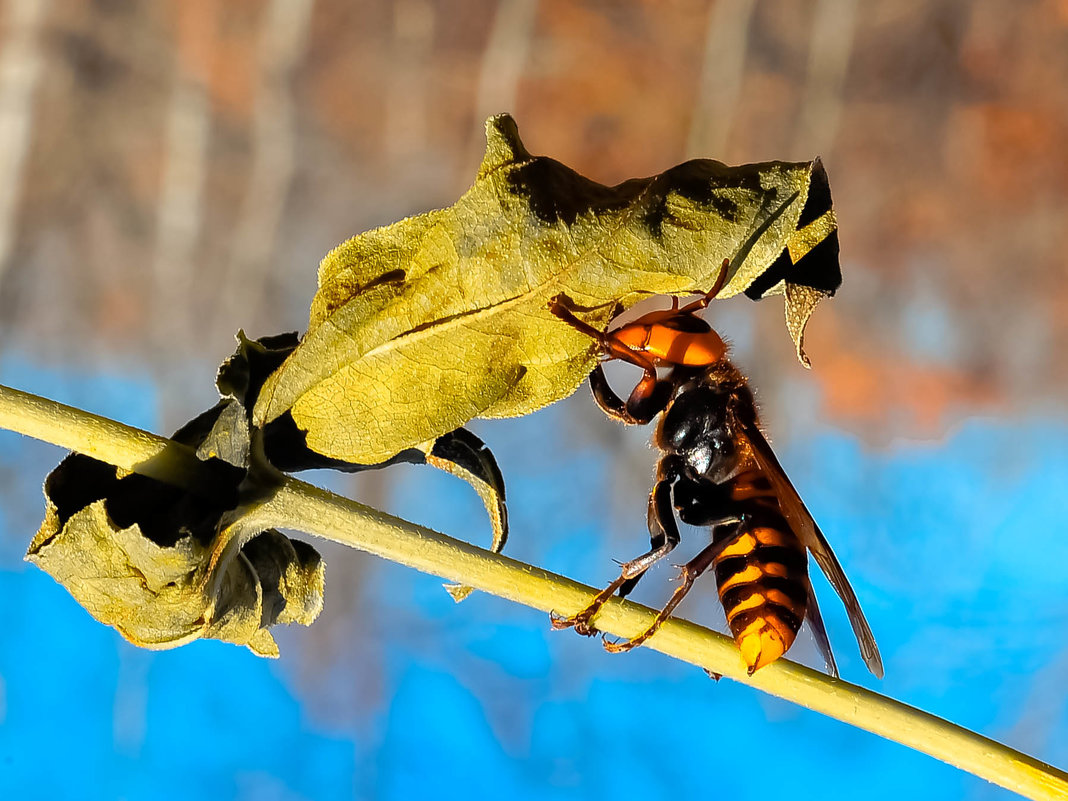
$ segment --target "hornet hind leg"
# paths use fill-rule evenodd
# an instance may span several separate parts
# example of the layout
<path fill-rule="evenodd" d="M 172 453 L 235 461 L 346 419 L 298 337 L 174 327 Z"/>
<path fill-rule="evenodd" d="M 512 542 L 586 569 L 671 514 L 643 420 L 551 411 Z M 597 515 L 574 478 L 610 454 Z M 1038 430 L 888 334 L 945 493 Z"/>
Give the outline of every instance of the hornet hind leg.
<path fill-rule="evenodd" d="M 734 541 L 734 537 L 728 537 L 705 548 L 681 568 L 681 582 L 669 600 L 646 629 L 632 639 L 614 642 L 604 641 L 604 649 L 612 653 L 619 653 L 628 651 L 642 644 L 651 637 L 670 616 L 674 610 L 688 594 L 697 578 L 707 571 L 727 545 Z"/>
<path fill-rule="evenodd" d="M 681 540 L 671 509 L 671 480 L 660 480 L 655 486 L 649 500 L 649 518 L 651 546 L 650 550 L 636 558 L 622 564 L 619 577 L 602 590 L 583 610 L 570 617 L 551 616 L 552 628 L 559 630 L 573 627 L 580 635 L 591 636 L 597 632 L 591 621 L 609 599 L 618 591 L 621 598 L 627 595 L 649 568 L 673 550 Z"/>

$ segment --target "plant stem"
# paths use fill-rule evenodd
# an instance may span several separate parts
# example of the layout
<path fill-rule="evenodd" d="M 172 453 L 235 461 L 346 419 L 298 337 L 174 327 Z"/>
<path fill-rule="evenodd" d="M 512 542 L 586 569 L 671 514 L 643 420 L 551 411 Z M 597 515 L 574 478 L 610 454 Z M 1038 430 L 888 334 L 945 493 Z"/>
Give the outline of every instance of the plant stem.
<path fill-rule="evenodd" d="M 98 415 L 38 396 L 0 385 L 0 428 L 11 430 L 161 481 L 194 491 L 202 490 L 203 464 L 187 446 Z"/>
<path fill-rule="evenodd" d="M 748 684 L 763 691 L 908 746 L 1032 799 L 1063 799 L 1068 797 L 1068 774 L 971 731 L 891 699 L 780 658 L 749 679 L 733 640 L 687 621 L 672 618 L 643 646 Z M 277 527 L 304 531 L 547 612 L 569 615 L 585 607 L 595 593 L 592 588 L 399 519 L 289 477 L 272 496 L 245 509 L 246 521 L 261 528 Z M 191 453 L 166 439 L 50 401 L 0 386 L 0 426 L 139 471 L 147 464 L 159 471 L 159 454 L 178 453 L 176 464 L 185 468 Z M 595 619 L 600 631 L 630 638 L 646 628 L 656 612 L 632 602 L 612 598 Z"/>

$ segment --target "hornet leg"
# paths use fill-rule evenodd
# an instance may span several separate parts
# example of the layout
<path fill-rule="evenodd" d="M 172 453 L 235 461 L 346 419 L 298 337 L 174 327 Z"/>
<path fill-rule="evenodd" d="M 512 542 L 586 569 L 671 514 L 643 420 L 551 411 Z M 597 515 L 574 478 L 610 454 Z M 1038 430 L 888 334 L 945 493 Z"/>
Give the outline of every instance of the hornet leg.
<path fill-rule="evenodd" d="M 649 422 L 666 407 L 672 396 L 674 389 L 674 384 L 670 379 L 658 380 L 654 369 L 651 382 L 647 374 L 631 394 L 627 401 L 623 401 L 609 386 L 602 366 L 598 365 L 590 374 L 589 382 L 595 401 L 605 414 L 624 423 L 643 425 Z"/>
<path fill-rule="evenodd" d="M 667 603 L 646 630 L 632 639 L 615 642 L 604 641 L 604 648 L 611 653 L 618 653 L 628 651 L 642 644 L 655 633 L 689 592 L 697 578 L 709 568 L 725 547 L 734 541 L 735 537 L 744 530 L 739 526 L 735 536 L 727 537 L 706 547 L 693 559 L 681 568 L 681 583 Z"/>
<path fill-rule="evenodd" d="M 722 264 L 714 286 L 699 299 L 683 307 L 678 311 L 682 314 L 691 314 L 706 308 L 715 297 L 719 294 L 726 282 L 729 265 L 729 259 L 724 259 Z"/>
<path fill-rule="evenodd" d="M 650 567 L 673 550 L 681 540 L 671 505 L 671 477 L 659 480 L 651 493 L 649 503 L 649 521 L 652 547 L 648 552 L 621 565 L 620 576 L 598 594 L 585 609 L 570 617 L 564 618 L 553 615 L 550 620 L 554 629 L 563 629 L 573 627 L 581 634 L 588 636 L 596 632 L 590 621 L 617 590 L 622 598 L 627 594 Z"/>

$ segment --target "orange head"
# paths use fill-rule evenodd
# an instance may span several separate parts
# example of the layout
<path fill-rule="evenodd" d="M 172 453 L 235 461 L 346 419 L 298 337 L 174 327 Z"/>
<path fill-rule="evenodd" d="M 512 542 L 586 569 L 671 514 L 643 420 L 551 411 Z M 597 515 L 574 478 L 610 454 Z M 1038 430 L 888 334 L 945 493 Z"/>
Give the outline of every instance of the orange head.
<path fill-rule="evenodd" d="M 721 361 L 726 355 L 726 345 L 718 334 L 699 318 L 687 315 L 665 316 L 660 312 L 654 312 L 609 333 L 608 338 L 632 352 L 645 353 L 659 363 L 669 366 L 705 367 Z M 649 319 L 655 315 L 661 319 Z"/>

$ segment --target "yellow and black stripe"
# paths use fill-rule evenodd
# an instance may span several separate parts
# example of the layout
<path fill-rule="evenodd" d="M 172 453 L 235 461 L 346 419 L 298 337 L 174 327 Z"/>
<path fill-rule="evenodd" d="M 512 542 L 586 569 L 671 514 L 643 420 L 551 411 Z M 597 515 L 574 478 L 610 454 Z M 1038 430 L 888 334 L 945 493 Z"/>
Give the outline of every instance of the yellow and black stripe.
<path fill-rule="evenodd" d="M 744 515 L 744 528 L 741 532 L 724 530 L 721 534 L 734 540 L 724 548 L 714 562 L 719 595 L 726 613 L 729 627 L 749 668 L 749 674 L 782 656 L 794 641 L 804 619 L 808 600 L 807 581 L 807 552 L 780 511 L 778 500 L 767 478 L 760 471 L 747 471 L 730 480 L 729 488 L 734 507 Z"/>

